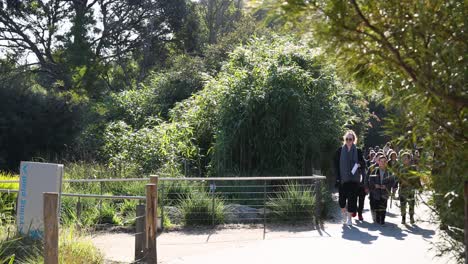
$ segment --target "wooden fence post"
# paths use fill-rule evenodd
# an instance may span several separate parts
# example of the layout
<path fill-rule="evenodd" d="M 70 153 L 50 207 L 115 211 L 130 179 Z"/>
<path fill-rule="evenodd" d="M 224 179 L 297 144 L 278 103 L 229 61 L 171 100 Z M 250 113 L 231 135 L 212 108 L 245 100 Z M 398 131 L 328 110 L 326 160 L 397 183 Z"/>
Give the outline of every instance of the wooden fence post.
<path fill-rule="evenodd" d="M 58 228 L 59 230 L 58 221 L 59 223 L 58 214 L 58 193 L 49 193 L 47 192 L 43 194 L 43 204 L 44 226 L 44 264 L 58 264 Z"/>
<path fill-rule="evenodd" d="M 158 209 L 159 204 L 158 203 L 158 197 L 159 181 L 159 177 L 155 175 L 151 175 L 150 178 L 150 183 L 156 185 L 156 210 L 155 208 L 156 212 L 155 217 L 156 228 L 158 228 Z M 162 227 L 162 222 L 161 225 Z"/>
<path fill-rule="evenodd" d="M 465 264 L 468 264 L 468 181 L 465 181 L 464 184 L 464 203 L 465 207 L 464 212 L 465 210 L 464 225 L 464 232 L 465 250 Z"/>
<path fill-rule="evenodd" d="M 139 262 L 144 260 L 145 254 L 145 244 L 146 239 L 145 230 L 145 205 L 139 203 L 136 207 L 136 225 L 135 246 L 135 262 Z"/>
<path fill-rule="evenodd" d="M 157 223 L 156 219 L 157 215 L 157 185 L 152 183 L 146 185 L 146 243 L 146 257 L 147 263 L 153 264 L 157 264 L 157 250 L 156 239 Z"/>

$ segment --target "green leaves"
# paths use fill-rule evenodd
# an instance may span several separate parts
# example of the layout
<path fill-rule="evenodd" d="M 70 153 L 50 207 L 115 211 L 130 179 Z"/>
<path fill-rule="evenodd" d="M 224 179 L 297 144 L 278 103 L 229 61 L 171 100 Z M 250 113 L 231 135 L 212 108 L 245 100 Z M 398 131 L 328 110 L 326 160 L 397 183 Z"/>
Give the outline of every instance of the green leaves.
<path fill-rule="evenodd" d="M 360 103 L 350 107 L 346 97 L 340 98 L 338 104 L 331 102 L 334 95 L 348 92 L 351 85 L 341 82 L 334 74 L 333 69 L 322 65 L 316 56 L 316 52 L 305 45 L 288 38 L 273 36 L 269 38 L 258 38 L 251 40 L 247 46 L 238 47 L 232 54 L 217 77 L 207 83 L 203 89 L 187 100 L 178 104 L 171 112 L 172 119 L 177 122 L 185 122 L 193 128 L 195 139 L 202 152 L 207 154 L 211 174 L 220 175 L 240 174 L 245 175 L 281 175 L 306 174 L 312 162 L 318 166 L 323 163 L 320 159 L 327 160 L 330 144 L 334 149 L 341 134 L 341 129 L 346 122 L 342 118 L 352 118 L 357 127 L 364 122 L 365 114 L 359 116 L 354 114 L 365 112 L 366 103 Z M 356 93 L 351 93 L 355 98 L 355 102 L 365 101 Z M 346 108 L 350 109 L 349 114 L 345 117 Z"/>
<path fill-rule="evenodd" d="M 161 169 L 170 175 L 179 175 L 178 170 L 182 158 L 190 159 L 196 156 L 197 150 L 192 141 L 192 133 L 190 128 L 177 123 L 162 123 L 153 127 L 146 127 L 139 129 L 133 129 L 124 122 L 120 121 L 111 123 L 107 126 L 105 134 L 105 144 L 102 151 L 107 157 L 110 167 L 136 166 L 145 172 L 156 172 Z"/>
<path fill-rule="evenodd" d="M 343 76 L 357 82 L 361 91 L 378 95 L 387 108 L 396 114 L 387 121 L 386 134 L 395 140 L 398 146 L 423 149 L 427 157 L 423 163 L 425 168 L 432 171 L 431 186 L 434 192 L 435 210 L 443 226 L 450 230 L 463 228 L 463 205 L 462 198 L 453 198 L 449 206 L 445 194 L 453 192 L 462 197 L 462 183 L 467 180 L 466 165 L 459 164 L 468 156 L 466 152 L 468 121 L 467 111 L 468 99 L 466 92 L 466 52 L 467 48 L 466 15 L 463 1 L 446 1 L 442 0 L 430 1 L 380 1 L 364 0 L 360 1 L 318 0 L 305 3 L 290 1 L 283 5 L 283 1 L 268 1 L 273 9 L 271 13 L 278 14 L 277 10 L 284 11 L 282 16 L 285 21 L 291 20 L 295 23 L 302 22 L 306 32 L 312 32 L 316 43 L 323 49 L 327 57 L 337 65 L 338 72 Z M 447 231 L 448 235 L 454 240 L 447 240 L 447 245 L 459 245 L 464 239 L 457 232 Z M 460 251 L 465 250 L 461 247 L 455 247 Z"/>

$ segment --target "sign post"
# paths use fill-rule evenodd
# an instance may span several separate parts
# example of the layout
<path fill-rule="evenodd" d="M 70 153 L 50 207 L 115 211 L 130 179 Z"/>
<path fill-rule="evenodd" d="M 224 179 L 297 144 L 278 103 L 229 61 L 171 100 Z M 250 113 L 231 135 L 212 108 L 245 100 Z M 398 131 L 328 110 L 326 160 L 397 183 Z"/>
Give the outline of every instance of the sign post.
<path fill-rule="evenodd" d="M 61 187 L 62 185 L 63 169 L 63 165 L 58 164 L 31 162 L 21 162 L 20 169 L 20 188 L 18 196 L 17 217 L 17 224 L 19 233 L 23 235 L 27 235 L 32 238 L 39 239 L 43 237 L 44 228 L 43 197 L 43 193 L 50 192 L 58 193 L 58 200 L 57 215 L 59 215 Z"/>

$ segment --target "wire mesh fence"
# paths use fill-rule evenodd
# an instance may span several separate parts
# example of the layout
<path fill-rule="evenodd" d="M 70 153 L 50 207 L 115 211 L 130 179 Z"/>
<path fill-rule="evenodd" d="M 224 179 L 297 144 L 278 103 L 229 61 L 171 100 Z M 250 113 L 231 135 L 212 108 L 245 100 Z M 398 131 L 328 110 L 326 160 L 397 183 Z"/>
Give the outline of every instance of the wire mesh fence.
<path fill-rule="evenodd" d="M 288 225 L 315 225 L 320 222 L 323 208 L 323 192 L 326 188 L 322 181 L 326 178 L 322 176 L 310 176 L 227 178 L 222 177 L 212 178 L 158 178 L 153 176 L 149 178 L 121 179 L 68 179 L 63 181 L 60 197 L 60 222 L 62 226 L 76 226 L 80 229 L 85 228 L 92 233 L 101 230 L 117 229 L 135 237 L 135 261 L 145 260 L 152 256 L 156 256 L 156 252 L 151 253 L 148 241 L 153 241 L 148 234 L 156 234 L 147 224 L 155 220 L 156 224 L 150 224 L 156 229 L 163 230 L 185 228 L 209 228 L 229 226 L 256 227 L 262 226 L 264 239 L 268 227 L 275 224 Z M 148 196 L 149 182 L 156 183 L 154 196 Z M 0 193 L 14 196 L 17 190 L 0 189 Z M 151 201 L 152 206 L 158 210 L 149 209 L 147 201 Z"/>
<path fill-rule="evenodd" d="M 276 223 L 299 224 L 316 222 L 320 220 L 321 213 L 322 193 L 321 181 L 326 178 L 322 176 L 288 176 L 284 177 L 256 177 L 242 178 L 238 177 L 228 178 L 160 178 L 158 188 L 158 212 L 160 216 L 161 228 L 168 228 L 188 226 L 214 226 L 222 224 L 261 224 Z M 104 228 L 121 227 L 134 227 L 136 220 L 136 206 L 145 202 L 145 184 L 149 182 L 149 178 L 135 178 L 133 179 L 79 179 L 63 181 L 61 200 L 61 220 L 63 224 L 76 223 L 84 227 Z M 0 192 L 14 192 L 14 190 L 0 190 Z"/>
<path fill-rule="evenodd" d="M 222 224 L 253 224 L 284 223 L 295 224 L 312 223 L 320 218 L 320 198 L 319 180 L 315 178 L 297 180 L 291 179 L 259 180 L 238 180 L 234 181 L 212 180 L 198 182 L 194 181 L 180 181 L 164 182 L 159 186 L 161 195 L 159 197 L 163 218 L 169 218 L 169 223 L 173 225 L 192 226 L 202 225 L 211 226 Z"/>

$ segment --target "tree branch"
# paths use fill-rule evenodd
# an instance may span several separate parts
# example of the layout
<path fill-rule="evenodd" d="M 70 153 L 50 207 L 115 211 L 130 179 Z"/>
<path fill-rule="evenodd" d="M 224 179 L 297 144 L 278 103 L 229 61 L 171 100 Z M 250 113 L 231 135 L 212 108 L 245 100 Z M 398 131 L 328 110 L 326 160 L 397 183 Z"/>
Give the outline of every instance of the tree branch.
<path fill-rule="evenodd" d="M 461 109 L 468 106 L 468 98 L 464 98 L 455 96 L 448 95 L 438 90 L 431 86 L 427 86 L 425 83 L 420 83 L 415 70 L 404 61 L 398 49 L 396 49 L 379 29 L 370 23 L 370 21 L 365 17 L 357 3 L 356 0 L 351 0 L 352 5 L 353 5 L 356 12 L 360 18 L 368 28 L 380 36 L 381 41 L 383 45 L 389 49 L 394 55 L 399 63 L 399 66 L 408 74 L 415 84 L 425 88 L 433 95 L 441 98 L 445 100 L 457 108 Z"/>

